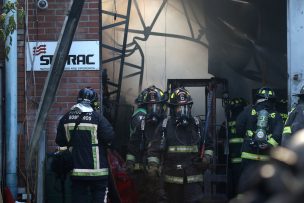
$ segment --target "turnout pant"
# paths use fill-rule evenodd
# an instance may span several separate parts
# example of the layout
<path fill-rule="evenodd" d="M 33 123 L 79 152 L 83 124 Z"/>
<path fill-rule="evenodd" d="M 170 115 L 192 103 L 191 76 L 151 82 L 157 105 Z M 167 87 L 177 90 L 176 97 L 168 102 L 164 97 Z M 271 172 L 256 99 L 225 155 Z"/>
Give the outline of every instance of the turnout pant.
<path fill-rule="evenodd" d="M 108 185 L 108 180 L 106 179 L 102 179 L 104 180 L 72 180 L 72 202 L 75 203 L 90 203 L 88 202 L 97 203 L 105 203 L 107 198 L 106 195 L 106 189 Z"/>

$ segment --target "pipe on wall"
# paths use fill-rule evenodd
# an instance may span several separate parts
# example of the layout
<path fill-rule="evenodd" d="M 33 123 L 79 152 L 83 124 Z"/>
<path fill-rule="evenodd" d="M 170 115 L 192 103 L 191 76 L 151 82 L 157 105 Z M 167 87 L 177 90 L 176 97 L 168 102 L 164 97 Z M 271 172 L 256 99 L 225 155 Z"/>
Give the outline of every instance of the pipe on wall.
<path fill-rule="evenodd" d="M 10 46 L 10 51 L 9 50 L 8 56 L 5 62 L 5 80 L 6 78 L 5 85 L 5 106 L 6 104 L 5 113 L 5 117 L 6 125 L 5 123 L 6 141 L 6 184 L 15 198 L 17 194 L 17 140 L 17 127 L 18 129 L 17 122 L 17 28 L 10 36 L 12 40 L 10 45 L 9 38 L 6 43 L 6 46 Z M 13 15 L 16 23 L 17 21 L 17 12 L 11 12 L 7 17 Z M 4 3 L 10 2 L 12 3 L 16 3 L 16 0 L 5 0 Z"/>

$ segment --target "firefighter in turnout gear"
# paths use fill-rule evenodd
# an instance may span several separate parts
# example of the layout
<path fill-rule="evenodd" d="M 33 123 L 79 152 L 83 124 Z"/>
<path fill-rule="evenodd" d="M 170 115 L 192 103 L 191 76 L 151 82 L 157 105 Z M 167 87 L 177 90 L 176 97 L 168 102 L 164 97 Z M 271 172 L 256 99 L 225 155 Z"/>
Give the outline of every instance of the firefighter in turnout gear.
<path fill-rule="evenodd" d="M 135 182 L 139 195 L 139 203 L 146 203 L 150 202 L 153 203 L 157 202 L 161 202 L 162 194 L 161 188 L 160 179 L 150 178 L 145 170 L 153 170 L 153 165 L 159 165 L 159 159 L 156 157 L 151 157 L 147 158 L 147 149 L 149 145 L 158 140 L 159 140 L 158 135 L 159 136 L 157 128 L 162 121 L 164 117 L 164 105 L 167 99 L 167 95 L 160 89 L 154 86 L 150 86 L 142 92 L 136 100 L 136 103 L 141 107 L 136 110 L 132 117 L 131 124 L 131 133 L 128 146 L 128 151 L 126 159 L 128 169 Z M 148 168 L 147 163 L 151 163 L 150 164 Z"/>
<path fill-rule="evenodd" d="M 255 105 L 249 106 L 245 108 L 243 112 L 241 112 L 237 119 L 236 126 L 236 131 L 237 135 L 243 135 L 244 139 L 241 156 L 242 160 L 242 170 L 245 170 L 256 163 L 260 161 L 264 161 L 269 159 L 269 151 L 270 149 L 279 145 L 281 140 L 281 135 L 283 128 L 283 121 L 279 113 L 274 108 L 276 98 L 275 93 L 272 89 L 267 87 L 262 87 L 264 88 L 259 89 L 256 95 L 256 101 Z M 246 177 L 241 177 L 240 185 L 242 181 L 246 181 Z"/>
<path fill-rule="evenodd" d="M 77 104 L 72 107 L 60 120 L 57 128 L 56 143 L 61 147 L 69 147 L 72 153 L 73 161 L 73 170 L 71 171 L 72 189 L 72 202 L 79 203 L 89 202 L 89 190 L 92 198 L 92 202 L 96 203 L 100 203 L 104 202 L 106 194 L 106 189 L 108 185 L 108 164 L 106 154 L 106 149 L 111 143 L 114 137 L 114 131 L 108 120 L 96 111 L 98 108 L 98 95 L 92 88 L 88 87 L 80 90 L 77 100 Z"/>
<path fill-rule="evenodd" d="M 304 167 L 304 129 L 303 129 L 296 132 L 287 143 L 285 147 L 280 146 L 272 149 L 270 152 L 270 160 L 262 163 L 251 171 L 247 171 L 246 175 L 247 179 L 243 187 L 242 196 L 231 201 L 231 203 L 298 203 L 303 201 L 304 187 L 303 181 L 304 181 L 303 171 Z"/>
<path fill-rule="evenodd" d="M 227 114 L 227 121 L 229 144 L 229 198 L 230 198 L 234 197 L 237 193 L 237 187 L 241 170 L 241 161 L 242 163 L 241 154 L 241 149 L 243 142 L 243 136 L 236 134 L 236 119 L 239 114 L 244 110 L 245 106 L 247 106 L 247 102 L 242 98 L 234 98 L 229 101 L 229 105 L 227 107 L 228 109 Z"/>
<path fill-rule="evenodd" d="M 292 136 L 295 132 L 304 128 L 304 86 L 303 86 L 298 94 L 292 95 L 299 97 L 297 105 L 293 108 L 291 110 L 288 115 L 288 117 L 285 123 L 285 125 L 283 131 L 282 141 L 282 145 L 285 146 L 288 141 Z"/>
<path fill-rule="evenodd" d="M 288 101 L 286 99 L 283 99 L 279 100 L 276 104 L 276 109 L 280 114 L 282 118 L 284 123 L 285 123 L 288 117 Z"/>
<path fill-rule="evenodd" d="M 211 149 L 211 141 L 209 137 L 203 138 L 201 131 L 201 123 L 199 119 L 191 116 L 191 109 L 193 102 L 190 94 L 185 88 L 176 88 L 170 95 L 168 103 L 172 115 L 163 120 L 161 127 L 161 138 L 158 143 L 153 143 L 148 150 L 149 157 L 157 157 L 161 160 L 162 176 L 164 180 L 164 187 L 168 201 L 173 203 L 186 202 L 202 202 L 203 186 L 203 173 L 208 167 L 211 161 L 214 152 Z M 157 168 L 156 170 L 150 172 L 152 176 L 158 173 Z M 205 138 L 205 142 L 201 141 Z M 203 142 L 206 146 L 202 146 Z"/>

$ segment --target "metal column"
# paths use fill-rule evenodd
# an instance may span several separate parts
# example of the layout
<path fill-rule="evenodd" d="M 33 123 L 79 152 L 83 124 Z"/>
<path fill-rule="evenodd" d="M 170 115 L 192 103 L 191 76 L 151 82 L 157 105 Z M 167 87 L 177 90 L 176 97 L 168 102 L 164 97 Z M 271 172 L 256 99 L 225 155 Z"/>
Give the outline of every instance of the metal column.
<path fill-rule="evenodd" d="M 303 62 L 304 54 L 303 50 L 304 46 L 304 0 L 287 0 L 287 37 L 288 35 L 287 41 L 288 49 L 287 47 L 288 67 L 288 90 L 289 108 L 295 103 L 297 98 L 292 96 L 294 94 L 299 92 L 301 88 L 304 84 L 304 60 Z"/>

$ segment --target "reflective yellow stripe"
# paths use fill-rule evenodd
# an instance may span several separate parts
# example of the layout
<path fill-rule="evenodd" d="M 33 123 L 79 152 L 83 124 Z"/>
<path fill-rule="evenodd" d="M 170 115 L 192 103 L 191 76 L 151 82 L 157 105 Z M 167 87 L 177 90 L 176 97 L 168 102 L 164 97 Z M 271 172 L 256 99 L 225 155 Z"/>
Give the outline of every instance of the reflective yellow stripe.
<path fill-rule="evenodd" d="M 73 169 L 72 174 L 70 175 L 75 176 L 104 176 L 108 175 L 108 168 L 105 168 L 101 169 Z"/>
<path fill-rule="evenodd" d="M 244 139 L 242 138 L 231 138 L 230 140 L 229 138 L 229 143 L 243 143 Z"/>
<path fill-rule="evenodd" d="M 228 126 L 231 127 L 236 125 L 236 121 L 230 121 L 232 122 L 228 122 Z"/>
<path fill-rule="evenodd" d="M 285 128 L 284 126 L 283 133 L 284 134 L 287 133 L 285 134 L 291 133 L 291 127 L 290 126 L 286 126 Z"/>
<path fill-rule="evenodd" d="M 268 115 L 272 118 L 275 118 L 276 114 L 277 113 L 272 113 Z"/>
<path fill-rule="evenodd" d="M 165 182 L 178 184 L 182 184 L 184 183 L 184 179 L 183 177 L 173 176 L 165 175 Z M 194 175 L 192 176 L 187 176 L 187 183 L 203 182 L 203 175 Z"/>
<path fill-rule="evenodd" d="M 252 108 L 251 115 L 256 115 L 257 114 L 254 108 L 253 110 Z"/>
<path fill-rule="evenodd" d="M 242 152 L 241 157 L 243 159 L 257 160 L 260 161 L 258 160 L 264 161 L 269 159 L 269 157 L 265 155 L 259 155 L 246 152 Z"/>
<path fill-rule="evenodd" d="M 168 152 L 172 152 L 183 153 L 198 152 L 198 148 L 195 144 L 194 146 L 169 146 L 168 148 Z"/>
<path fill-rule="evenodd" d="M 236 129 L 235 128 L 231 128 L 230 131 L 233 135 L 234 134 L 236 133 Z"/>
<path fill-rule="evenodd" d="M 129 161 L 135 161 L 135 156 L 131 154 L 127 154 L 126 156 L 126 160 Z"/>
<path fill-rule="evenodd" d="M 213 151 L 211 150 L 205 150 L 204 154 L 208 155 L 213 156 Z"/>
<path fill-rule="evenodd" d="M 270 138 L 266 141 L 269 143 L 273 146 L 278 146 L 278 144 L 275 139 L 271 138 Z"/>
<path fill-rule="evenodd" d="M 139 163 L 135 163 L 134 166 L 134 170 L 143 170 L 144 168 L 143 164 Z"/>
<path fill-rule="evenodd" d="M 242 162 L 242 158 L 238 158 L 240 157 L 236 158 L 232 158 L 231 161 L 233 163 L 241 163 Z"/>
<path fill-rule="evenodd" d="M 191 176 L 187 176 L 187 183 L 202 182 L 203 182 L 203 175 L 195 175 Z"/>
<path fill-rule="evenodd" d="M 246 134 L 247 136 L 252 137 L 254 133 L 252 132 L 254 131 L 248 130 L 247 129 Z"/>
<path fill-rule="evenodd" d="M 153 162 L 157 163 L 158 165 L 160 163 L 159 159 L 156 157 L 148 157 L 148 163 Z"/>
<path fill-rule="evenodd" d="M 97 124 L 85 123 L 80 123 L 77 129 L 81 131 L 90 131 L 91 137 L 91 144 L 97 145 L 98 144 L 97 133 Z M 96 169 L 100 169 L 100 164 L 99 151 L 99 147 L 97 146 L 92 146 L 92 150 L 93 168 Z M 71 134 L 74 130 L 75 123 L 66 123 L 68 124 L 64 124 L 65 129 L 67 133 L 66 134 L 67 140 L 70 140 Z"/>

